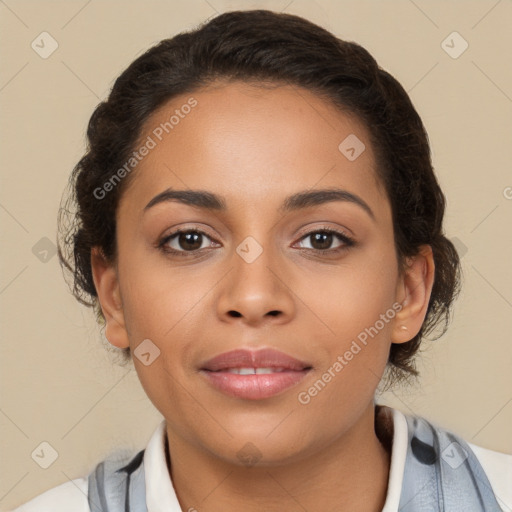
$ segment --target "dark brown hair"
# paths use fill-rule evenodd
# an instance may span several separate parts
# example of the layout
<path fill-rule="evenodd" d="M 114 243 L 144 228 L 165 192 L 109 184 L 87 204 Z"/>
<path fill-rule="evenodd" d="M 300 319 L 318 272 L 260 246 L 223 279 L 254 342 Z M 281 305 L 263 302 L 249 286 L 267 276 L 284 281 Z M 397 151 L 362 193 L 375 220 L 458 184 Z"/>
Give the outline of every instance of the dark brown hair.
<path fill-rule="evenodd" d="M 107 100 L 100 103 L 91 116 L 87 132 L 87 151 L 75 167 L 70 178 L 70 193 L 59 214 L 59 256 L 61 263 L 72 279 L 71 286 L 75 297 L 82 303 L 94 307 L 99 321 L 103 320 L 91 272 L 91 247 L 98 246 L 109 261 L 116 261 L 116 232 L 115 215 L 120 196 L 133 175 L 128 176 L 99 200 L 95 191 L 114 176 L 135 149 L 145 122 L 152 113 L 173 97 L 205 87 L 217 80 L 238 80 L 254 83 L 287 84 L 304 88 L 320 96 L 361 120 L 369 131 L 371 144 L 377 159 L 377 179 L 384 185 L 392 210 L 396 250 L 399 267 L 403 270 L 407 257 L 416 255 L 421 244 L 432 246 L 435 263 L 435 279 L 425 320 L 419 333 L 407 343 L 391 345 L 387 370 L 392 381 L 418 374 L 413 360 L 422 340 L 438 326 L 442 326 L 441 336 L 446 331 L 450 314 L 450 307 L 460 289 L 460 261 L 454 246 L 443 234 L 442 222 L 445 209 L 445 199 L 432 168 L 428 137 L 421 120 L 403 87 L 388 73 L 379 67 L 374 58 L 358 44 L 341 40 L 326 30 L 298 16 L 263 10 L 227 12 L 216 17 L 194 30 L 163 40 L 139 57 L 117 78 Z M 129 349 L 124 350 L 125 361 L 130 360 Z"/>

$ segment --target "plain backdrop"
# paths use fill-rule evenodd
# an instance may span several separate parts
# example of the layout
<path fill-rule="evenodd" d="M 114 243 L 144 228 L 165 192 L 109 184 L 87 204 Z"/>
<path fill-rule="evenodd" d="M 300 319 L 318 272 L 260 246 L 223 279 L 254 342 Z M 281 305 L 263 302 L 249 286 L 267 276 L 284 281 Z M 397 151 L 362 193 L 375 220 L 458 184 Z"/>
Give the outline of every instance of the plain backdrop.
<path fill-rule="evenodd" d="M 419 414 L 484 447 L 512 454 L 512 393 L 512 139 L 512 2 L 508 0 L 452 1 L 431 0 L 361 1 L 308 0 L 258 1 L 196 0 L 108 1 L 102 0 L 60 1 L 0 0 L 1 67 L 0 86 L 1 125 L 0 144 L 1 302 L 1 351 L 0 440 L 1 458 L 0 508 L 5 511 L 66 480 L 85 475 L 114 448 L 142 449 L 162 417 L 147 398 L 133 369 L 117 367 L 105 347 L 91 311 L 77 303 L 67 289 L 54 251 L 57 209 L 70 172 L 84 151 L 85 126 L 97 103 L 105 98 L 116 77 L 132 60 L 152 45 L 226 10 L 264 8 L 301 15 L 327 28 L 341 38 L 361 43 L 407 89 L 429 133 L 435 169 L 448 202 L 444 228 L 461 254 L 465 282 L 448 331 L 439 341 L 427 342 L 419 364 L 422 376 L 417 386 L 386 393 L 380 400 L 410 414 Z M 32 456 L 46 441 L 59 455 L 51 466 L 43 470 Z"/>

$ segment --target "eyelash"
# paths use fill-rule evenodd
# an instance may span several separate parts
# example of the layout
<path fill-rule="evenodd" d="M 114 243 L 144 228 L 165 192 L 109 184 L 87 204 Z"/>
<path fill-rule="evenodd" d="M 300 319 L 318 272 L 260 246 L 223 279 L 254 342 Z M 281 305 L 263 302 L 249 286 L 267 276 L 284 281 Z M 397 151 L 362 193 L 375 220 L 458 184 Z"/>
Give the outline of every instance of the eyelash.
<path fill-rule="evenodd" d="M 356 245 L 356 241 L 352 237 L 348 236 L 345 232 L 336 230 L 332 228 L 320 228 L 308 232 L 302 235 L 299 239 L 300 241 L 316 233 L 324 233 L 336 235 L 340 241 L 342 241 L 344 245 L 334 249 L 325 249 L 327 250 L 303 248 L 303 249 L 319 255 L 331 255 L 343 252 Z M 196 256 L 198 251 L 202 249 L 198 249 L 190 251 L 176 250 L 168 247 L 167 244 L 176 236 L 183 233 L 195 233 L 203 235 L 210 239 L 214 239 L 203 231 L 198 229 L 188 228 L 186 229 L 179 229 L 166 236 L 158 243 L 157 248 L 163 251 L 164 253 L 174 255 L 181 257 L 191 257 Z"/>

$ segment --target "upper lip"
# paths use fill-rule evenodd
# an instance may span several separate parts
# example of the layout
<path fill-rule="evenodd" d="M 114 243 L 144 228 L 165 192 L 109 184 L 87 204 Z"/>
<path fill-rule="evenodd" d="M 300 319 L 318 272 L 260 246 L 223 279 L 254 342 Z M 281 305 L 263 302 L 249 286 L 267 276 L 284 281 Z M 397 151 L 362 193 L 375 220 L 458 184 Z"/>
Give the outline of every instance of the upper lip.
<path fill-rule="evenodd" d="M 299 360 L 289 355 L 274 349 L 267 348 L 265 349 L 260 349 L 256 351 L 247 349 L 238 349 L 223 353 L 207 361 L 202 365 L 201 369 L 211 371 L 218 371 L 233 368 L 280 368 L 297 371 L 311 368 L 310 364 Z"/>

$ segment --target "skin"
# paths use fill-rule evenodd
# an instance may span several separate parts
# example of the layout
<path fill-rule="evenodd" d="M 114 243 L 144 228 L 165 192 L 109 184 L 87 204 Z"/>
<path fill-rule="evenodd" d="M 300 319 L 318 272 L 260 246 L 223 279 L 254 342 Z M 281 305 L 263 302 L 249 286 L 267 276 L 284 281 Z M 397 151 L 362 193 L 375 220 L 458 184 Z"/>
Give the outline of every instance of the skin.
<path fill-rule="evenodd" d="M 424 245 L 401 276 L 396 258 L 390 203 L 376 177 L 374 156 L 365 126 L 309 91 L 289 86 L 265 88 L 233 81 L 177 97 L 153 114 L 145 125 L 141 141 L 193 95 L 199 104 L 139 163 L 117 209 L 118 260 L 110 265 L 96 249 L 92 253 L 93 276 L 106 324 L 106 336 L 112 345 L 133 350 L 147 338 L 160 349 L 160 355 L 148 367 L 133 357 L 135 368 L 147 395 L 167 421 L 170 473 L 183 511 L 193 507 L 201 511 L 283 511 L 379 511 L 385 503 L 390 457 L 374 430 L 374 393 L 385 368 L 391 343 L 405 343 L 418 333 L 424 320 L 433 283 L 434 266 L 431 248 Z M 253 401 L 230 397 L 211 387 L 197 370 L 205 360 L 232 349 L 274 347 L 314 366 L 300 384 L 268 399 Z M 368 343 L 306 406 L 298 402 L 297 394 L 311 387 L 364 330 L 372 325 L 396 302 L 403 307 Z M 285 198 L 297 192 L 330 187 L 342 188 L 362 198 L 372 209 L 375 219 L 353 202 L 335 201 L 284 214 L 278 210 Z M 225 197 L 226 212 L 210 211 L 169 200 L 143 211 L 152 198 L 168 188 L 205 190 Z M 157 248 L 158 242 L 178 227 L 204 231 L 201 248 L 187 257 L 174 256 Z M 330 255 L 309 235 L 328 228 L 341 230 L 353 237 L 357 244 L 335 253 L 331 252 L 345 243 L 333 236 Z M 366 149 L 355 161 L 349 161 L 337 147 L 351 133 L 366 144 Z M 248 235 L 254 238 L 264 251 L 254 262 L 248 264 L 235 250 Z M 259 460 L 250 467 L 236 456 L 249 441 L 256 447 Z M 176 236 L 170 246 L 185 253 L 191 245 L 180 245 Z"/>

